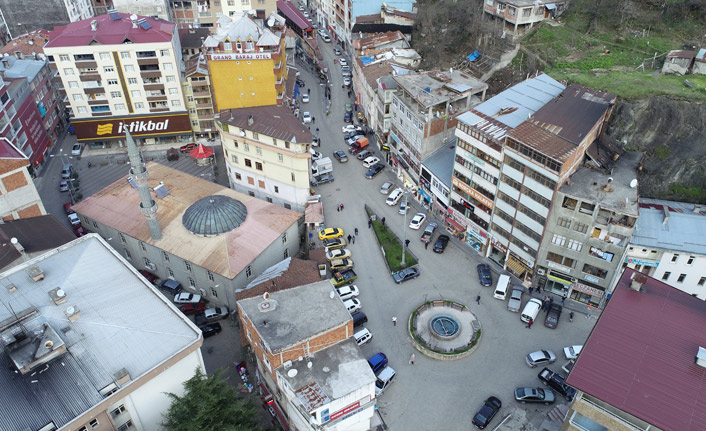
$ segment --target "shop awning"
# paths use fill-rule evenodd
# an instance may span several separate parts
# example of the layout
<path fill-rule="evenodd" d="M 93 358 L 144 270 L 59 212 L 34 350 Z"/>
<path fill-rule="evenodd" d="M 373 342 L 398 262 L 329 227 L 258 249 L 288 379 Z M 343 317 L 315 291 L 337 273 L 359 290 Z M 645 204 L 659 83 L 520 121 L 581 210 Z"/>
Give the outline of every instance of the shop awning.
<path fill-rule="evenodd" d="M 507 267 L 514 275 L 520 276 L 526 272 L 527 270 L 526 266 L 520 262 L 511 257 L 506 261 Z"/>
<path fill-rule="evenodd" d="M 446 219 L 446 223 L 447 223 L 453 227 L 457 230 L 463 232 L 465 232 L 466 228 L 454 219 L 450 217 L 447 217 Z"/>
<path fill-rule="evenodd" d="M 551 10 L 552 10 L 556 9 L 556 5 L 554 4 L 549 4 L 545 5 L 546 9 Z"/>

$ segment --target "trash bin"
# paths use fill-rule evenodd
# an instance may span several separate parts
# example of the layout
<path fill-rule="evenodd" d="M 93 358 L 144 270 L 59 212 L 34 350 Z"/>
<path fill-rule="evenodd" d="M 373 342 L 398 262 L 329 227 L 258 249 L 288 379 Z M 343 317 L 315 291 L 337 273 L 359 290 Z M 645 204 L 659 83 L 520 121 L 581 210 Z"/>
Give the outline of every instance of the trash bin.
<path fill-rule="evenodd" d="M 376 219 L 376 215 L 375 214 L 371 214 L 370 216 L 370 220 L 373 221 L 377 220 Z"/>

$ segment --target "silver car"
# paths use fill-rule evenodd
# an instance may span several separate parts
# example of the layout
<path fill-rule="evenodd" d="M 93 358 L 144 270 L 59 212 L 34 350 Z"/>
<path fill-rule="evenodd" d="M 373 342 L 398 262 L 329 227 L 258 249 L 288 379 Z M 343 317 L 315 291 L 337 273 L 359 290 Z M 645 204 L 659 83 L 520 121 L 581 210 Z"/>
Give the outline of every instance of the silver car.
<path fill-rule="evenodd" d="M 381 186 L 380 191 L 380 193 L 385 194 L 385 195 L 389 193 L 392 188 L 393 186 L 394 188 L 394 183 L 391 181 L 387 181 Z"/>
<path fill-rule="evenodd" d="M 546 350 L 540 350 L 528 354 L 526 357 L 526 362 L 529 367 L 534 368 L 538 366 L 545 366 L 552 363 L 556 362 L 556 355 L 552 351 Z"/>
<path fill-rule="evenodd" d="M 512 312 L 519 312 L 521 307 L 521 302 L 523 291 L 523 287 L 513 286 L 513 289 L 510 298 L 508 302 L 507 309 Z"/>

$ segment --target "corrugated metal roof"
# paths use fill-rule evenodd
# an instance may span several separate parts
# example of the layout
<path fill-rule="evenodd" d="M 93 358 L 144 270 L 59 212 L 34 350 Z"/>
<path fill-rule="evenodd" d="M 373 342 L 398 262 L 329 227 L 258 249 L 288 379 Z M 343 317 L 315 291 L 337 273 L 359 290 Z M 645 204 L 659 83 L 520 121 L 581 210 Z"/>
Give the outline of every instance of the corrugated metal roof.
<path fill-rule="evenodd" d="M 147 30 L 139 27 L 133 28 L 129 13 L 119 13 L 121 20 L 112 20 L 109 15 L 102 15 L 70 23 L 64 26 L 57 26 L 49 33 L 49 41 L 44 48 L 52 48 L 72 46 L 86 46 L 92 43 L 96 43 L 104 45 L 122 45 L 126 39 L 134 43 L 149 43 L 170 42 L 175 28 L 176 24 L 157 18 L 157 19 L 144 16 L 138 16 L 138 21 L 143 19 L 152 26 Z M 97 27 L 94 32 L 91 28 L 91 21 L 96 21 Z"/>
<path fill-rule="evenodd" d="M 702 431 L 706 423 L 706 370 L 694 364 L 699 346 L 706 346 L 706 302 L 648 276 L 640 293 L 628 287 L 635 271 L 627 267 L 593 330 L 567 380 L 568 384 L 619 409 L 666 431 Z"/>
<path fill-rule="evenodd" d="M 291 142 L 295 142 L 300 144 L 311 143 L 313 138 L 311 131 L 294 115 L 291 109 L 287 106 L 281 104 L 277 105 L 259 106 L 226 110 L 220 112 L 219 117 L 220 121 L 230 126 L 247 130 L 286 141 Z M 250 117 L 252 117 L 252 124 L 249 124 Z"/>
<path fill-rule="evenodd" d="M 667 250 L 681 251 L 698 254 L 706 255 L 706 214 L 699 205 L 655 199 L 640 199 L 640 214 L 630 242 L 634 245 Z M 665 216 L 663 208 L 668 208 L 670 218 L 664 223 Z"/>
<path fill-rule="evenodd" d="M 423 160 L 422 164 L 445 185 L 451 190 L 451 181 L 454 164 L 456 139 L 454 141 L 441 147 L 425 159 Z"/>
<path fill-rule="evenodd" d="M 45 371 L 23 375 L 6 368 L 0 374 L 0 404 L 4 407 L 0 418 L 0 430 L 38 429 L 52 421 L 60 428 L 104 399 L 98 391 L 114 381 L 114 375 L 123 368 L 127 369 L 133 382 L 179 352 L 199 342 L 200 331 L 151 285 L 147 285 L 132 266 L 122 259 L 108 244 L 95 234 L 90 234 L 3 273 L 1 277 L 18 288 L 14 293 L 0 288 L 0 302 L 11 305 L 15 311 L 35 307 L 39 312 L 39 317 L 30 317 L 24 324 L 29 329 L 43 323 L 50 325 L 66 345 L 67 353 L 49 362 Z M 65 304 L 55 305 L 47 292 L 59 286 L 66 292 Z M 29 265 L 38 265 L 46 276 L 42 281 L 34 282 L 27 275 L 26 270 Z M 64 311 L 70 306 L 77 306 L 81 316 L 74 322 L 68 322 Z M 9 307 L 0 307 L 0 320 L 13 318 Z M 4 344 L 0 343 L 0 354 L 4 363 L 11 362 Z"/>

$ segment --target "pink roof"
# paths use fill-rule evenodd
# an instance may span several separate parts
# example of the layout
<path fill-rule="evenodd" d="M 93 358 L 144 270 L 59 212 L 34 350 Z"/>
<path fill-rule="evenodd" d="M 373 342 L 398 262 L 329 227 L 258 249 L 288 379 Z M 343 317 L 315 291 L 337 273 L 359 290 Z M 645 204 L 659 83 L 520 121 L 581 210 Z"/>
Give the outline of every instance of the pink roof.
<path fill-rule="evenodd" d="M 706 423 L 706 369 L 695 365 L 695 358 L 700 346 L 706 347 L 706 302 L 668 285 L 626 268 L 567 380 L 568 384 L 621 410 L 664 430 L 702 431 Z M 646 279 L 640 291 L 630 289 L 632 274 Z"/>
<path fill-rule="evenodd" d="M 280 11 L 288 18 L 303 30 L 313 27 L 310 22 L 298 9 L 294 4 L 288 1 L 278 0 L 277 5 L 278 10 Z"/>
<path fill-rule="evenodd" d="M 155 19 L 143 16 L 137 16 L 138 20 L 144 19 L 152 27 L 146 30 L 138 25 L 135 29 L 130 19 L 130 14 L 124 13 L 118 13 L 122 19 L 113 21 L 108 14 L 71 23 L 64 26 L 57 26 L 49 34 L 49 41 L 45 47 L 83 46 L 88 45 L 92 42 L 104 45 L 115 45 L 122 44 L 126 39 L 134 43 L 144 43 L 167 42 L 171 41 L 172 35 L 175 30 L 175 24 L 161 19 Z M 98 22 L 96 31 L 91 31 L 91 23 L 94 19 Z"/>

